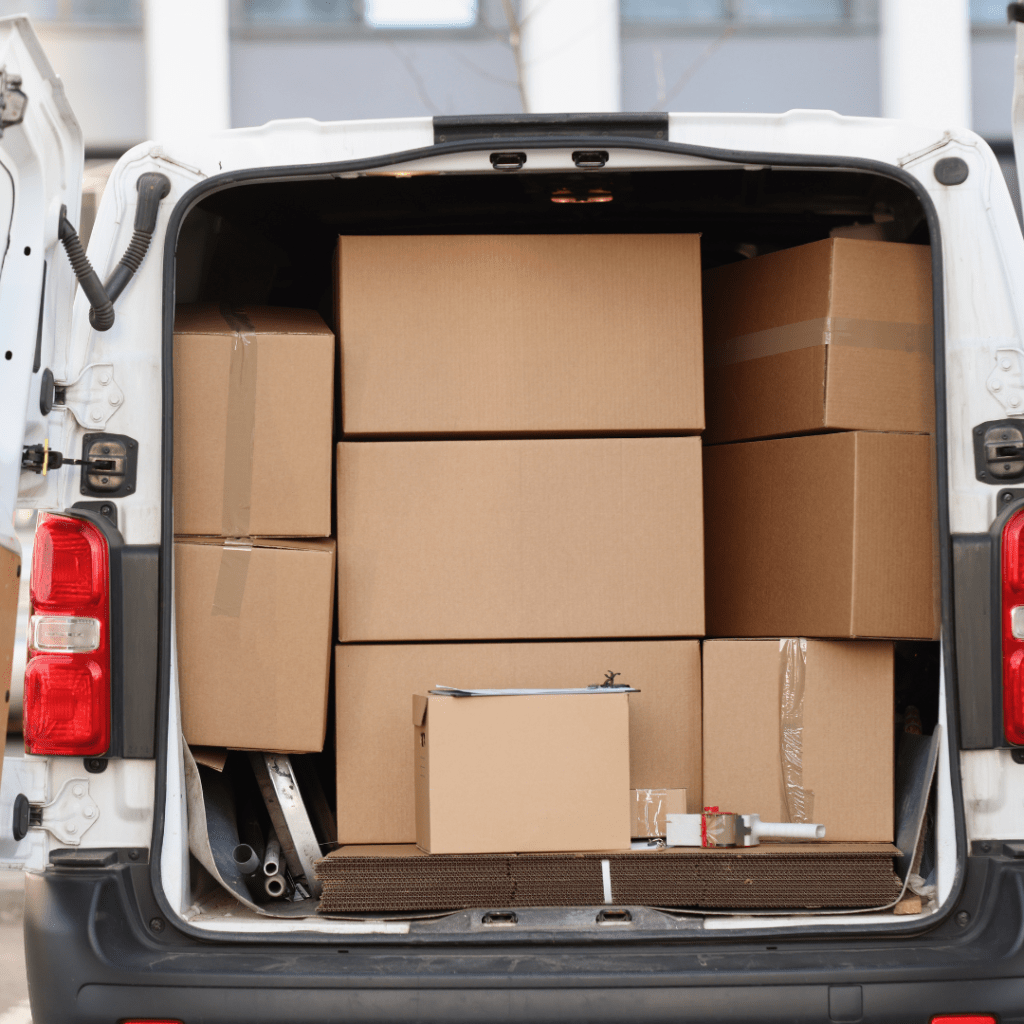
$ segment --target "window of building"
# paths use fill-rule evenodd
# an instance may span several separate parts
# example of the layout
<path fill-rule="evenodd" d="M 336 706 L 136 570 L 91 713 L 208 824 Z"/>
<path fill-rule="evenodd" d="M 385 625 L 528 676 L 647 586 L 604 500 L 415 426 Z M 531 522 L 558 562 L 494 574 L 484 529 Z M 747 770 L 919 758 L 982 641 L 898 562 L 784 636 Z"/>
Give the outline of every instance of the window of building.
<path fill-rule="evenodd" d="M 119 25 L 139 25 L 142 20 L 142 0 L 0 0 L 0 15 L 24 13 L 36 22 L 62 22 L 84 24 Z"/>
<path fill-rule="evenodd" d="M 470 28 L 478 24 L 478 0 L 236 0 L 235 20 L 243 25 L 258 26 L 304 26 L 308 27 L 345 25 L 364 26 L 369 29 L 421 29 Z"/>
<path fill-rule="evenodd" d="M 622 16 L 624 23 L 654 26 L 684 25 L 712 22 L 727 22 L 735 24 L 837 24 L 862 19 L 861 5 L 845 0 L 622 0 Z"/>
<path fill-rule="evenodd" d="M 973 24 L 984 26 L 1007 26 L 1007 4 L 999 0 L 970 0 L 970 15 Z"/>

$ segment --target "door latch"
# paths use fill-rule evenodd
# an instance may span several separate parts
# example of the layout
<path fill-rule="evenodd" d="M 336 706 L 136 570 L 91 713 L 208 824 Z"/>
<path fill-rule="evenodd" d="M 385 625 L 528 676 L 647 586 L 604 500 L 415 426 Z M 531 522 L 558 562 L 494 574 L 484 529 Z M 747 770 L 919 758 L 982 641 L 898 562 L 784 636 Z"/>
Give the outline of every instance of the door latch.
<path fill-rule="evenodd" d="M 135 440 L 124 435 L 98 433 L 85 435 L 83 439 L 83 457 L 79 459 L 70 458 L 58 451 L 49 448 L 49 442 L 23 447 L 21 469 L 42 475 L 66 465 L 82 466 L 80 491 L 83 495 L 109 498 L 125 496 L 135 491 L 138 457 L 138 445 Z"/>
<path fill-rule="evenodd" d="M 995 484 L 1024 477 L 1024 420 L 989 421 L 974 428 L 973 437 L 977 480 Z"/>

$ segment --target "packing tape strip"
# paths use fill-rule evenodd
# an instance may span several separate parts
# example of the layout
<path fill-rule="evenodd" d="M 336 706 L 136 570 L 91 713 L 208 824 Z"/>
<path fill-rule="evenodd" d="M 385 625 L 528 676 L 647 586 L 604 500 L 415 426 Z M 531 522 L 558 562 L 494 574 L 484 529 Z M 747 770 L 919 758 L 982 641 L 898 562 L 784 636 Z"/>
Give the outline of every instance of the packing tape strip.
<path fill-rule="evenodd" d="M 257 339 L 254 326 L 245 314 L 221 304 L 220 314 L 235 333 L 229 368 L 222 509 L 222 535 L 230 537 L 247 536 L 250 531 L 257 369 Z"/>
<path fill-rule="evenodd" d="M 601 865 L 603 888 L 603 899 L 605 904 L 612 904 L 612 890 L 610 870 L 610 861 L 602 858 Z"/>
<path fill-rule="evenodd" d="M 226 617 L 239 618 L 245 592 L 252 547 L 250 542 L 229 540 L 223 545 L 212 605 L 212 615 Z"/>
<path fill-rule="evenodd" d="M 780 639 L 779 677 L 780 695 L 780 750 L 782 797 L 790 822 L 805 823 L 812 821 L 814 794 L 803 786 L 802 756 L 803 752 L 803 726 L 807 641 L 803 638 Z"/>
<path fill-rule="evenodd" d="M 705 356 L 707 366 L 717 368 L 793 351 L 825 345 L 860 348 L 873 348 L 914 353 L 931 358 L 933 349 L 933 329 L 931 324 L 916 324 L 866 320 L 844 317 L 822 317 L 747 334 L 708 346 Z"/>

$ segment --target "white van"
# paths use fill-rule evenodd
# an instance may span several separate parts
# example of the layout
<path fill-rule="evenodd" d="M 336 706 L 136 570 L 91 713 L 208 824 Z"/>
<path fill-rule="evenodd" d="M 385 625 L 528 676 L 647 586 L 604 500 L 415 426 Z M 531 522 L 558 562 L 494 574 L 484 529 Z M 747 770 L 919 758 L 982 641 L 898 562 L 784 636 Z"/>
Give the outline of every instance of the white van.
<path fill-rule="evenodd" d="M 803 110 L 778 115 L 724 114 L 522 115 L 326 123 L 298 120 L 137 146 L 121 157 L 106 186 L 85 259 L 76 245 L 84 151 L 79 126 L 26 18 L 0 19 L 0 222 L 6 235 L 0 286 L 0 673 L 7 677 L 16 629 L 54 629 L 52 642 L 73 655 L 83 619 L 98 618 L 110 628 L 81 643 L 103 654 L 100 674 L 70 673 L 63 683 L 88 696 L 94 715 L 69 727 L 60 756 L 27 756 L 10 741 L 0 788 L 0 866 L 28 870 L 25 937 L 33 1018 L 37 1024 L 120 1022 L 389 1021 L 836 1021 L 1024 1021 L 1024 627 L 1020 619 L 1024 488 L 1024 241 L 995 156 L 969 131 Z M 229 901 L 197 909 L 193 896 L 175 657 L 171 506 L 173 398 L 171 360 L 175 304 L 217 295 L 218 247 L 230 246 L 251 299 L 315 309 L 327 290 L 331 248 L 340 230 L 387 234 L 554 231 L 554 215 L 586 234 L 599 210 L 603 231 L 699 231 L 711 261 L 801 244 L 853 226 L 932 246 L 942 637 L 933 677 L 938 762 L 932 810 L 934 879 L 916 913 L 678 913 L 646 907 L 466 911 L 417 919 L 259 916 Z M 64 605 L 49 622 L 15 623 L 22 550 L 11 525 L 18 509 L 86 522 L 100 573 L 83 579 L 77 541 L 36 553 L 38 570 Z M 552 206 L 551 192 L 592 188 L 615 195 L 615 204 Z"/>

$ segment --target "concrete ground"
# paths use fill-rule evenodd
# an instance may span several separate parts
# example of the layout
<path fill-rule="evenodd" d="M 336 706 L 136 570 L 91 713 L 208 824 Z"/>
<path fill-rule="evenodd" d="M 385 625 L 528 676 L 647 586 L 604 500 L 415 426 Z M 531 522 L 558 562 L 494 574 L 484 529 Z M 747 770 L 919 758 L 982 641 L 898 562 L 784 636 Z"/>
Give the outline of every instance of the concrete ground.
<path fill-rule="evenodd" d="M 31 1024 L 23 947 L 22 924 L 24 901 L 23 875 L 19 872 L 0 870 L 0 1024 Z"/>

